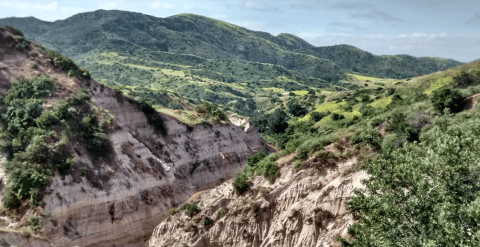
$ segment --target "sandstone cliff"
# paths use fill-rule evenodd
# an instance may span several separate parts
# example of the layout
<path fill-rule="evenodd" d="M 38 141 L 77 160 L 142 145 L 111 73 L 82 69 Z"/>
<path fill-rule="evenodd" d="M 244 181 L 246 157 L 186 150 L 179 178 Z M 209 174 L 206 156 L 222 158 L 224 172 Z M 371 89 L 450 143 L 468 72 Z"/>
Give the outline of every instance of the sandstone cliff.
<path fill-rule="evenodd" d="M 333 154 L 330 159 L 311 158 L 305 162 L 304 167 L 296 173 L 290 160 L 293 155 L 281 158 L 277 161 L 280 167 L 280 175 L 272 185 L 263 177 L 254 177 L 250 190 L 243 197 L 235 194 L 230 180 L 213 189 L 198 193 L 189 200 L 200 205 L 200 212 L 191 218 L 179 210 L 165 219 L 156 228 L 147 246 L 152 247 L 174 246 L 217 247 L 223 246 L 280 247 L 340 246 L 335 240 L 337 235 L 346 235 L 348 226 L 354 222 L 352 216 L 346 212 L 345 203 L 352 195 L 354 189 L 363 187 L 361 180 L 369 177 L 364 171 L 355 171 L 354 167 L 357 162 L 356 154 L 342 159 L 340 155 L 343 151 L 330 146 L 325 149 Z M 211 219 L 212 223 L 206 227 L 203 223 L 206 217 Z"/>
<path fill-rule="evenodd" d="M 4 30 L 0 30 L 0 91 L 5 93 L 14 79 L 19 76 L 29 77 L 41 73 L 57 79 L 57 86 L 51 98 L 45 103 L 43 107 L 51 107 L 58 99 L 83 90 L 87 90 L 96 107 L 103 108 L 113 115 L 114 121 L 108 133 L 109 140 L 114 152 L 106 158 L 92 157 L 83 145 L 74 146 L 78 163 L 86 167 L 86 176 L 82 177 L 56 174 L 45 192 L 44 199 L 43 214 L 50 217 L 43 219 L 43 227 L 40 234 L 51 241 L 54 246 L 142 246 L 151 235 L 154 228 L 163 218 L 168 209 L 184 202 L 197 191 L 210 188 L 230 178 L 246 162 L 246 158 L 258 150 L 272 151 L 256 133 L 255 129 L 251 128 L 246 132 L 233 124 L 223 124 L 219 122 L 201 124 L 189 127 L 171 116 L 159 114 L 167 129 L 166 135 L 158 132 L 147 119 L 139 103 L 123 96 L 91 79 L 69 77 L 65 72 L 54 66 L 30 45 L 23 47 L 11 46 L 15 39 Z"/>

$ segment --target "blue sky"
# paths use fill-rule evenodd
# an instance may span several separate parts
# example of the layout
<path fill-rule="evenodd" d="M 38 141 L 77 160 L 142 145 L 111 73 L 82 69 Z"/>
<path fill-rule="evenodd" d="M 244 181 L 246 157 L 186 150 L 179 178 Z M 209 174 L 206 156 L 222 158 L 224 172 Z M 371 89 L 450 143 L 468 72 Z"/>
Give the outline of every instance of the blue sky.
<path fill-rule="evenodd" d="M 118 0 L 93 1 L 87 0 L 80 1 L 6 0 L 0 0 L 0 18 L 13 16 L 20 17 L 33 16 L 42 20 L 53 21 L 66 18 L 77 13 L 102 9 L 114 9 L 138 12 L 159 17 L 165 17 L 182 13 L 199 14 L 239 25 L 252 30 L 269 32 L 274 35 L 281 33 L 290 33 L 296 35 L 317 46 L 323 46 L 339 44 L 350 44 L 377 55 L 406 54 L 416 56 L 430 56 L 450 58 L 463 62 L 469 62 L 480 58 L 480 0 L 366 0 L 362 1 L 302 0 L 180 0 L 171 1 L 141 0 L 136 1 Z"/>

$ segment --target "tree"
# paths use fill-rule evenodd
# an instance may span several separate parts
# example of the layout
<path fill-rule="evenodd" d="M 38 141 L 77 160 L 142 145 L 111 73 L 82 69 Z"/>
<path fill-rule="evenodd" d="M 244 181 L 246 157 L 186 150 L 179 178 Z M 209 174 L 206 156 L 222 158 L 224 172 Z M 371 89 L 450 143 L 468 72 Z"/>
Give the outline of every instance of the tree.
<path fill-rule="evenodd" d="M 316 122 L 319 121 L 325 117 L 331 114 L 329 113 L 331 112 L 319 112 L 313 111 L 315 112 L 310 113 L 311 118 Z"/>
<path fill-rule="evenodd" d="M 308 110 L 306 108 L 295 102 L 288 102 L 287 106 L 288 108 L 288 113 L 289 113 L 294 116 L 297 117 L 303 116 L 307 114 L 308 112 Z"/>
<path fill-rule="evenodd" d="M 330 116 L 333 121 L 335 121 L 340 120 L 345 118 L 344 115 L 336 113 L 332 113 Z"/>
<path fill-rule="evenodd" d="M 442 113 L 443 113 L 444 109 L 448 108 L 453 113 L 461 111 L 463 107 L 462 101 L 463 97 L 459 90 L 455 89 L 446 88 L 442 88 L 433 92 L 433 97 L 432 95 L 431 101 L 433 105 L 436 109 Z"/>
<path fill-rule="evenodd" d="M 277 109 L 269 116 L 268 125 L 268 131 L 272 134 L 278 134 L 283 132 L 287 129 L 288 125 L 287 118 L 288 120 L 288 116 L 283 110 Z"/>

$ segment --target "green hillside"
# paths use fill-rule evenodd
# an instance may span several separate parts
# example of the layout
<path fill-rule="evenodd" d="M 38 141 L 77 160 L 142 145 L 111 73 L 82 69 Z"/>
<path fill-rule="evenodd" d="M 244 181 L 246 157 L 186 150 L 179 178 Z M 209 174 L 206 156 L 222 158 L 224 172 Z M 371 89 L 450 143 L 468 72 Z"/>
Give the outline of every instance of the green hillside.
<path fill-rule="evenodd" d="M 252 123 L 257 126 L 263 137 L 276 145 L 281 151 L 268 156 L 262 153 L 249 157 L 247 163 L 232 182 L 235 192 L 240 195 L 250 193 L 258 188 L 251 188 L 249 180 L 256 176 L 264 176 L 274 184 L 281 168 L 283 174 L 289 164 L 294 172 L 301 172 L 305 168 L 316 168 L 320 173 L 330 168 L 340 169 L 340 165 L 355 156 L 359 164 L 345 172 L 345 176 L 359 169 L 366 171 L 370 177 L 364 181 L 366 188 L 356 190 L 355 195 L 348 203 L 348 210 L 356 220 L 344 235 L 338 236 L 337 240 L 345 247 L 352 246 L 460 246 L 479 246 L 480 172 L 480 123 L 480 60 L 441 72 L 414 78 L 394 81 L 370 77 L 356 77 L 357 81 L 375 79 L 375 83 L 361 89 L 330 93 L 305 109 L 300 108 L 310 102 L 309 98 L 294 96 L 286 102 L 285 107 L 258 114 L 252 118 Z"/>
<path fill-rule="evenodd" d="M 185 14 L 162 18 L 132 12 L 99 10 L 78 14 L 66 19 L 53 22 L 45 22 L 32 17 L 0 19 L 0 25 L 9 25 L 22 30 L 26 37 L 72 58 L 77 64 L 89 70 L 94 78 L 118 89 L 131 96 L 146 100 L 153 104 L 175 110 L 182 110 L 179 105 L 164 102 L 162 94 L 174 94 L 188 100 L 192 103 L 196 100 L 203 100 L 218 104 L 224 108 L 245 116 L 252 116 L 254 111 L 246 106 L 245 101 L 253 101 L 265 105 L 267 101 L 275 105 L 276 99 L 295 91 L 309 92 L 309 90 L 326 93 L 354 89 L 365 85 L 351 79 L 350 73 L 381 77 L 404 78 L 433 72 L 460 64 L 451 60 L 402 56 L 376 56 L 351 46 L 316 47 L 293 35 L 284 33 L 274 36 L 264 32 L 253 31 L 221 21 L 197 15 Z"/>

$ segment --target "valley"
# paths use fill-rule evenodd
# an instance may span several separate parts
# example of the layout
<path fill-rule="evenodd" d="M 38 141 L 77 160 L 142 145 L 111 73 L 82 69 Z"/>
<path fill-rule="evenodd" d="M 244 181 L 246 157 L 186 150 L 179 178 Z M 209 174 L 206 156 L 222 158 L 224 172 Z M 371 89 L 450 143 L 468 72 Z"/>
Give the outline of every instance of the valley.
<path fill-rule="evenodd" d="M 162 18 L 132 12 L 100 10 L 78 14 L 64 20 L 47 22 L 32 18 L 0 18 L 0 37 L 1 148 L 2 154 L 0 225 L 0 245 L 11 246 L 197 246 L 392 246 L 400 242 L 408 246 L 451 246 L 460 241 L 466 246 L 477 246 L 480 165 L 479 125 L 480 59 L 466 64 L 446 59 L 399 56 L 377 56 L 348 45 L 316 47 L 295 36 L 283 33 L 275 36 L 198 15 L 184 14 Z"/>

